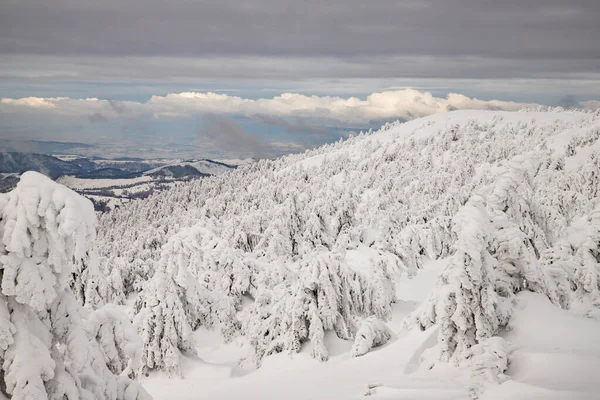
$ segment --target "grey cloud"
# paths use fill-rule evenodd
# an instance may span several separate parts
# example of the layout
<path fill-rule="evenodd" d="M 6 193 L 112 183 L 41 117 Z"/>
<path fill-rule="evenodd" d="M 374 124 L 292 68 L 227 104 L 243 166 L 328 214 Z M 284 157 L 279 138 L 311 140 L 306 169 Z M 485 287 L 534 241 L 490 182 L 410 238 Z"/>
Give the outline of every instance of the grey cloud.
<path fill-rule="evenodd" d="M 236 122 L 232 119 L 221 116 L 209 114 L 203 117 L 202 122 L 202 126 L 198 132 L 198 139 L 202 142 L 208 139 L 214 147 L 218 148 L 224 152 L 231 152 L 241 154 L 250 154 L 256 158 L 265 158 L 269 153 L 270 148 L 269 144 L 256 135 L 252 135 L 247 132 Z"/>
<path fill-rule="evenodd" d="M 549 62 L 532 59 L 520 60 L 454 56 L 386 56 L 333 58 L 295 57 L 291 58 L 275 56 L 270 58 L 234 56 L 206 58 L 134 57 L 79 56 L 70 58 L 68 63 L 61 57 L 46 55 L 4 55 L 0 69 L 0 79 L 25 82 L 33 80 L 40 82 L 72 80 L 75 75 L 79 81 L 107 82 L 112 81 L 145 82 L 192 82 L 197 79 L 239 81 L 259 80 L 263 82 L 294 81 L 301 84 L 308 79 L 313 80 L 312 86 L 319 90 L 339 88 L 342 84 L 340 80 L 357 80 L 394 79 L 400 80 L 431 79 L 501 79 L 509 83 L 508 79 L 529 79 L 528 85 L 538 79 L 583 80 L 600 80 L 600 58 L 593 60 L 564 58 Z M 313 82 L 318 79 L 327 80 L 329 82 Z M 519 82 L 518 87 L 523 88 L 523 83 Z M 374 90 L 371 85 L 367 90 Z M 553 89 L 546 87 L 544 91 Z"/>
<path fill-rule="evenodd" d="M 117 115 L 121 115 L 126 113 L 128 111 L 126 106 L 123 101 L 113 100 L 109 100 L 111 99 L 107 100 L 107 101 L 110 107 Z"/>
<path fill-rule="evenodd" d="M 397 76 L 485 76 L 490 65 L 495 76 L 526 76 L 536 69 L 539 75 L 597 72 L 600 55 L 600 3 L 596 0 L 517 0 L 495 1 L 467 0 L 376 1 L 354 0 L 255 0 L 247 2 L 236 0 L 172 1 L 144 0 L 91 2 L 74 0 L 56 2 L 39 0 L 6 0 L 0 15 L 0 53 L 5 55 L 118 56 L 210 58 L 260 57 L 268 68 L 270 58 L 294 57 L 316 59 L 329 57 L 340 60 L 339 65 L 350 64 L 342 73 L 347 77 Z M 401 64 L 378 62 L 373 70 L 363 67 L 374 58 L 429 57 L 422 73 L 422 63 Z M 455 64 L 466 56 L 483 60 L 470 68 L 447 64 L 444 60 L 454 60 Z M 126 78 L 146 73 L 143 66 L 134 62 L 128 65 Z M 232 68 L 242 75 L 246 65 L 242 62 L 221 66 L 227 70 Z M 320 70 L 321 76 L 335 76 L 338 70 L 325 67 Z M 303 71 L 291 65 L 288 74 L 303 75 Z M 161 76 L 169 80 L 173 66 Z M 504 69 L 494 67 L 494 62 L 502 65 Z M 520 72 L 525 65 L 524 75 Z"/>
<path fill-rule="evenodd" d="M 107 123 L 109 119 L 100 113 L 95 113 L 88 116 L 88 121 L 89 119 L 90 123 Z"/>
<path fill-rule="evenodd" d="M 256 114 L 255 117 L 265 124 L 278 126 L 284 129 L 286 132 L 294 134 L 303 133 L 308 133 L 316 135 L 321 135 L 325 134 L 327 130 L 322 126 L 317 126 L 308 122 L 305 120 L 298 118 L 285 118 L 264 114 Z"/>
<path fill-rule="evenodd" d="M 565 108 L 581 108 L 581 104 L 579 103 L 574 95 L 567 95 L 563 97 L 562 97 L 557 104 L 557 105 L 562 107 Z"/>

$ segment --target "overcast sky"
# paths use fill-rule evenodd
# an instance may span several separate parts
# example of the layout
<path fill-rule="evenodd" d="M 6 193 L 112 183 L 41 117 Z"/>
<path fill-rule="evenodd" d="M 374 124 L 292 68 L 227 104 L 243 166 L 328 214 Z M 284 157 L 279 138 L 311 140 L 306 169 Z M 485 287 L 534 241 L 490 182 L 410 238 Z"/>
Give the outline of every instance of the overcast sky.
<path fill-rule="evenodd" d="M 600 0 L 428 0 L 424 1 L 378 0 L 308 1 L 268 0 L 170 1 L 144 0 L 0 0 L 0 135 L 13 139 L 30 139 L 100 141 L 110 137 L 123 137 L 123 125 L 143 124 L 146 134 L 163 139 L 168 134 L 179 140 L 236 123 L 243 133 L 268 142 L 287 143 L 294 148 L 324 142 L 385 120 L 410 117 L 464 107 L 515 109 L 513 102 L 523 103 L 592 105 L 600 96 Z M 128 102 L 127 112 L 118 113 L 104 100 Z M 448 93 L 459 93 L 470 98 L 459 102 Z M 97 98 L 101 101 L 91 107 L 87 98 Z M 357 100 L 361 110 L 356 114 L 351 109 Z M 210 91 L 225 96 L 211 98 Z M 292 97 L 293 105 L 281 106 Z M 483 104 L 496 98 L 500 102 Z"/>

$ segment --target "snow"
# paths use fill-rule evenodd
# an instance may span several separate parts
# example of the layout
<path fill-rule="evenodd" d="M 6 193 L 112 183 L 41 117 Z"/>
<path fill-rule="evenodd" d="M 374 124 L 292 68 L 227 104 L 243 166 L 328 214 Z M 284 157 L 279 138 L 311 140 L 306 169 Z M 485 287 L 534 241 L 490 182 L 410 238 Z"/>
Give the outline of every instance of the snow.
<path fill-rule="evenodd" d="M 596 320 L 580 317 L 555 307 L 546 299 L 533 293 L 523 292 L 518 297 L 519 305 L 511 323 L 512 329 L 503 336 L 515 346 L 509 371 L 513 379 L 527 384 L 559 391 L 573 391 L 590 396 L 600 392 L 600 383 L 591 371 L 600 371 L 600 344 L 597 339 L 600 334 L 600 323 Z"/>
<path fill-rule="evenodd" d="M 510 398 L 547 399 L 597 399 L 600 392 L 600 382 L 596 377 L 600 367 L 600 344 L 597 339 L 600 334 L 600 321 L 581 317 L 555 307 L 544 297 L 533 293 L 523 292 L 518 297 L 518 306 L 511 324 L 512 329 L 503 335 L 514 347 L 509 368 L 507 372 L 512 379 L 498 386 L 490 388 L 481 399 L 490 400 Z"/>
<path fill-rule="evenodd" d="M 469 399 L 476 393 L 486 399 L 517 398 L 592 398 L 599 388 L 589 372 L 599 370 L 600 353 L 591 343 L 598 333 L 599 322 L 559 308 L 556 292 L 545 266 L 540 265 L 531 247 L 545 248 L 536 229 L 527 218 L 531 187 L 525 177 L 540 166 L 530 159 L 543 151 L 541 147 L 533 152 L 514 156 L 502 163 L 484 166 L 473 174 L 473 181 L 489 182 L 470 195 L 471 208 L 480 210 L 453 217 L 460 222 L 456 231 L 462 252 L 451 258 L 427 261 L 411 280 L 405 274 L 395 283 L 396 301 L 392 309 L 392 320 L 386 323 L 372 322 L 379 332 L 390 328 L 389 341 L 360 357 L 353 357 L 352 341 L 340 339 L 331 331 L 325 331 L 323 340 L 329 356 L 327 363 L 316 362 L 311 341 L 304 342 L 298 354 L 279 353 L 264 358 L 259 369 L 240 366 L 236 362 L 246 354 L 244 344 L 218 343 L 213 333 L 197 330 L 196 343 L 211 343 L 196 348 L 199 359 L 186 357 L 182 363 L 186 385 L 173 396 L 175 386 L 156 371 L 143 383 L 157 398 L 256 399 L 318 399 L 371 397 L 385 399 Z M 302 169 L 316 176 L 326 167 L 330 173 L 322 182 L 322 187 L 342 193 L 353 190 L 356 174 L 367 170 L 366 165 L 388 156 L 388 145 L 412 141 L 425 141 L 438 135 L 451 133 L 456 125 L 462 126 L 461 136 L 474 120 L 481 132 L 478 139 L 485 143 L 488 128 L 496 131 L 521 130 L 524 136 L 533 126 L 538 132 L 561 131 L 559 135 L 549 135 L 542 145 L 551 150 L 556 158 L 562 157 L 570 143 L 589 134 L 592 115 L 576 112 L 487 112 L 460 111 L 389 126 L 377 133 L 361 138 L 360 146 L 331 145 L 329 150 L 297 160 Z M 453 314 L 452 319 L 465 334 L 464 347 L 456 356 L 459 365 L 437 361 L 431 370 L 431 356 L 441 332 L 439 324 L 422 331 L 409 329 L 412 316 L 440 280 L 450 282 L 449 290 L 474 304 L 460 307 L 476 308 L 480 289 L 493 287 L 490 276 L 500 279 L 497 290 L 506 290 L 502 285 L 524 291 L 498 300 L 492 288 L 484 315 L 476 315 L 479 324 L 486 317 L 490 323 L 479 335 L 477 344 L 468 343 L 470 316 L 461 321 Z M 344 265 L 369 279 L 375 279 L 373 266 L 381 258 L 381 233 L 378 224 L 360 226 L 360 242 L 352 244 L 343 252 Z M 577 153 L 566 157 L 567 170 L 573 170 L 598 147 L 595 141 L 590 146 L 577 144 Z M 363 204 L 377 203 L 380 189 L 366 185 L 358 195 Z M 298 175 L 298 165 L 290 163 L 274 170 L 275 179 Z M 414 176 L 405 189 L 407 193 L 426 186 L 427 176 Z M 504 277 L 501 271 L 510 265 L 525 273 L 528 287 L 508 272 Z M 456 155 L 450 149 L 432 163 L 441 169 Z M 464 284 L 466 278 L 476 280 L 471 292 L 457 291 L 458 283 Z M 471 345 L 474 369 L 458 360 L 466 354 Z M 365 349 L 377 335 L 373 329 L 365 328 Z M 452 258 L 455 271 L 440 279 L 440 275 Z M 463 270 L 462 260 L 477 259 L 481 253 L 481 260 Z M 503 315 L 491 315 L 495 304 L 502 302 Z M 302 276 L 303 264 L 294 262 L 294 268 Z M 488 380 L 488 371 L 496 371 L 497 375 Z M 492 261 L 488 248 L 496 249 Z M 526 236 L 535 244 L 522 243 Z M 580 243 L 590 235 L 584 231 Z M 336 169 L 337 161 L 345 169 Z"/>
<path fill-rule="evenodd" d="M 387 126 L 380 131 L 279 160 L 264 160 L 232 172 L 184 184 L 103 215 L 96 263 L 90 252 L 74 272 L 75 285 L 82 306 L 92 309 L 112 302 L 128 309 L 143 343 L 141 359 L 144 386 L 159 399 L 358 399 L 366 396 L 384 399 L 415 399 L 594 398 L 600 389 L 593 374 L 600 366 L 599 324 L 600 306 L 600 247 L 599 160 L 591 150 L 598 148 L 600 117 L 579 112 L 483 112 L 460 111 Z M 104 347 L 106 360 L 120 369 L 124 366 L 111 345 Z M 0 329 L 0 347 L 13 334 Z M 12 318 L 0 303 L 0 321 Z M 0 196 L 0 209 L 5 207 L 7 196 Z"/>
<path fill-rule="evenodd" d="M 431 344 L 431 332 L 407 331 L 402 330 L 402 321 L 418 304 L 410 299 L 402 299 L 402 294 L 398 293 L 400 299 L 394 307 L 392 321 L 389 325 L 397 337 L 387 344 L 359 358 L 352 357 L 350 353 L 352 342 L 342 340 L 331 334 L 326 338 L 331 357 L 329 361 L 324 363 L 314 360 L 306 348 L 296 355 L 279 354 L 268 357 L 258 370 L 245 370 L 236 366 L 236 361 L 244 354 L 244 348 L 235 344 L 224 344 L 216 332 L 201 330 L 196 332 L 196 342 L 203 344 L 198 346 L 198 360 L 187 358 L 184 364 L 185 381 L 169 379 L 159 372 L 142 381 L 145 387 L 157 400 L 166 399 L 180 400 L 189 399 L 274 399 L 304 400 L 309 399 L 360 399 L 372 384 L 383 385 L 372 390 L 374 399 L 469 399 L 468 394 L 462 387 L 460 379 L 450 381 L 433 373 L 405 373 L 406 369 L 411 369 L 411 363 L 418 362 L 418 354 Z M 444 260 L 427 263 L 422 274 L 410 281 L 415 293 L 428 293 L 433 286 Z"/>
<path fill-rule="evenodd" d="M 58 179 L 58 182 L 72 189 L 78 190 L 87 189 L 98 189 L 118 186 L 137 185 L 146 182 L 150 182 L 154 179 L 149 176 L 144 176 L 133 178 L 126 178 L 122 179 L 118 178 L 104 179 L 92 179 L 78 178 L 71 176 L 64 176 Z M 143 190 L 147 190 L 147 187 Z"/>
<path fill-rule="evenodd" d="M 426 299 L 438 277 L 445 267 L 446 267 L 448 260 L 444 259 L 440 259 L 436 260 L 429 260 L 425 263 L 425 267 L 414 277 L 401 279 L 396 282 L 396 290 L 397 296 L 405 301 L 416 302 L 421 302 Z"/>
<path fill-rule="evenodd" d="M 258 370 L 244 370 L 236 365 L 236 361 L 245 354 L 243 347 L 235 344 L 224 344 L 217 332 L 202 330 L 196 332 L 198 359 L 187 358 L 185 364 L 185 380 L 168 379 L 161 373 L 154 373 L 142 383 L 156 400 L 219 399 L 284 399 L 295 400 L 318 399 L 358 399 L 364 397 L 369 385 L 376 386 L 369 397 L 375 399 L 405 400 L 470 399 L 463 382 L 467 379 L 464 371 L 452 368 L 442 371 L 419 371 L 419 358 L 422 352 L 435 344 L 435 331 L 404 331 L 401 323 L 417 306 L 416 300 L 422 300 L 434 285 L 438 275 L 449 260 L 437 260 L 426 263 L 422 272 L 413 279 L 400 281 L 397 286 L 399 301 L 394 307 L 394 316 L 390 325 L 396 336 L 391 342 L 359 358 L 350 357 L 350 344 L 332 336 L 329 341 L 337 344 L 337 350 L 326 364 L 316 361 L 305 351 L 295 355 L 280 354 L 269 357 Z M 518 296 L 518 305 L 510 330 L 502 335 L 514 348 L 508 373 L 510 380 L 487 390 L 481 400 L 526 399 L 552 400 L 597 399 L 600 384 L 594 371 L 600 370 L 600 321 L 583 318 L 557 308 L 541 295 L 524 292 Z"/>
<path fill-rule="evenodd" d="M 63 161 L 71 161 L 79 159 L 86 158 L 84 157 L 79 155 L 63 154 L 54 154 L 51 156 L 53 156 Z"/>
<path fill-rule="evenodd" d="M 480 124 L 494 124 L 495 128 L 526 121 L 534 121 L 540 128 L 553 125 L 558 121 L 563 124 L 575 123 L 589 118 L 589 114 L 576 111 L 570 112 L 560 112 L 560 119 L 553 112 L 539 112 L 525 111 L 515 112 L 471 110 L 462 110 L 449 113 L 436 114 L 402 123 L 385 126 L 375 134 L 370 134 L 368 140 L 373 141 L 381 148 L 380 153 L 384 152 L 387 144 L 396 140 L 404 140 L 408 138 L 415 140 L 422 140 L 447 130 L 454 125 L 476 120 Z M 352 148 L 346 148 L 334 151 L 304 159 L 301 163 L 304 169 L 319 167 L 325 158 L 335 158 L 344 155 L 358 159 L 359 154 L 349 154 Z M 582 131 L 579 129 L 573 129 L 555 138 L 550 147 L 562 150 L 571 138 Z M 600 143 L 595 144 L 600 147 Z"/>

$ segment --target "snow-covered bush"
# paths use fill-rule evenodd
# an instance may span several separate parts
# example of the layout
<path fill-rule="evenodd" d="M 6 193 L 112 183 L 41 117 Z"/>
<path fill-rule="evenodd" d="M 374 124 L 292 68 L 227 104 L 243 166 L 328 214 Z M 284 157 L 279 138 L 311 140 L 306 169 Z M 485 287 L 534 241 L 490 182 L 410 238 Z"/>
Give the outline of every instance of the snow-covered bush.
<path fill-rule="evenodd" d="M 471 373 L 471 381 L 469 387 L 469 391 L 473 399 L 477 399 L 488 385 L 501 383 L 509 378 L 505 374 L 508 368 L 509 364 L 510 344 L 500 336 L 494 336 L 486 339 L 475 345 L 465 352 L 460 363 L 467 366 Z"/>
<path fill-rule="evenodd" d="M 94 313 L 88 321 L 85 310 L 79 305 L 69 287 L 69 281 L 74 262 L 83 258 L 95 236 L 95 218 L 92 203 L 66 188 L 35 172 L 25 172 L 14 190 L 0 200 L 0 357 L 0 390 L 13 399 L 148 399 L 147 393 L 133 380 L 135 363 L 126 368 L 123 363 L 134 358 L 135 337 L 129 337 L 124 341 L 113 328 L 103 329 L 107 324 L 115 326 L 115 314 L 98 321 L 99 315 Z M 120 319 L 118 323 L 122 331 L 128 324 L 127 319 Z"/>
<path fill-rule="evenodd" d="M 375 317 L 369 317 L 363 321 L 358 329 L 351 351 L 351 356 L 356 357 L 362 356 L 368 353 L 373 348 L 386 344 L 392 338 L 392 332 L 383 321 Z"/>

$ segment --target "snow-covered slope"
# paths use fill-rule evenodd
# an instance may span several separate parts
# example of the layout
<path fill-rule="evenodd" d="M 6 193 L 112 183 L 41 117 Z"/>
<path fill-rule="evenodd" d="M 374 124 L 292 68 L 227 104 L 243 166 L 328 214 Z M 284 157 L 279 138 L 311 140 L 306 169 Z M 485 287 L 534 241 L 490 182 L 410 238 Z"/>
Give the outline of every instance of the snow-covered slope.
<path fill-rule="evenodd" d="M 179 392 L 182 398 L 230 398 L 242 392 L 251 398 L 280 398 L 285 390 L 291 398 L 350 398 L 363 395 L 366 384 L 380 376 L 382 386 L 372 390 L 372 396 L 383 398 L 501 398 L 527 387 L 532 396 L 578 396 L 585 398 L 599 388 L 596 383 L 581 378 L 576 385 L 541 378 L 560 373 L 560 366 L 548 370 L 530 354 L 553 352 L 549 343 L 534 344 L 541 331 L 523 321 L 542 312 L 558 324 L 573 320 L 566 334 L 588 341 L 590 336 L 579 335 L 580 329 L 598 330 L 598 321 L 580 316 L 597 317 L 599 304 L 600 215 L 598 196 L 600 188 L 600 114 L 556 110 L 515 112 L 459 111 L 386 126 L 381 130 L 300 154 L 243 166 L 230 173 L 180 185 L 102 216 L 97 245 L 103 275 L 94 281 L 100 302 L 131 302 L 136 325 L 145 342 L 145 368 L 190 377 L 192 390 Z M 581 369 L 597 363 L 600 356 L 591 342 L 585 358 L 578 343 L 566 340 L 559 343 L 560 357 Z M 219 332 L 226 341 L 243 345 L 239 353 L 231 343 L 219 347 L 219 356 L 206 351 L 207 328 Z M 154 371 L 147 385 L 160 398 L 175 398 L 173 387 Z M 354 346 L 385 346 L 360 358 L 350 358 Z M 423 264 L 438 259 L 448 268 L 429 273 Z M 409 278 L 434 277 L 416 293 Z M 329 363 L 315 365 L 307 356 Z M 531 376 L 518 364 L 532 366 Z M 310 376 L 319 384 L 305 385 Z M 211 376 L 203 386 L 201 375 Z M 413 300 L 425 300 L 419 307 Z"/>
<path fill-rule="evenodd" d="M 104 211 L 108 209 L 115 209 L 132 200 L 148 197 L 151 193 L 164 190 L 182 181 L 186 181 L 211 175 L 216 175 L 233 170 L 235 166 L 216 161 L 208 160 L 187 161 L 158 159 L 145 161 L 101 160 L 94 160 L 95 165 L 124 166 L 120 168 L 107 168 L 97 170 L 107 174 L 110 169 L 117 171 L 116 176 L 111 178 L 85 177 L 79 177 L 68 175 L 61 176 L 57 181 L 92 200 L 99 211 Z M 150 169 L 144 172 L 135 169 L 145 167 Z M 134 172 L 127 174 L 127 168 L 132 168 Z M 150 167 L 154 165 L 160 165 L 154 168 Z"/>
<path fill-rule="evenodd" d="M 327 335 L 327 344 L 332 350 L 331 358 L 326 364 L 313 359 L 307 349 L 291 357 L 286 354 L 271 356 L 256 372 L 238 367 L 239 358 L 245 356 L 245 348 L 234 344 L 225 344 L 218 333 L 201 329 L 196 334 L 198 357 L 184 358 L 185 380 L 174 379 L 157 372 L 144 382 L 145 387 L 158 399 L 186 400 L 191 399 L 224 400 L 244 398 L 250 400 L 297 400 L 362 399 L 368 394 L 368 398 L 395 400 L 454 400 L 471 398 L 468 391 L 471 371 L 449 367 L 438 371 L 420 370 L 418 361 L 424 351 L 435 344 L 435 331 L 403 330 L 403 321 L 427 295 L 434 286 L 438 274 L 446 265 L 445 259 L 434 262 L 427 262 L 423 270 L 412 280 L 403 280 L 398 286 L 399 301 L 393 306 L 393 317 L 388 326 L 396 333 L 390 343 L 360 358 L 350 357 L 350 343 L 340 340 L 333 334 Z M 518 303 L 512 330 L 502 335 L 512 344 L 511 364 L 507 372 L 510 379 L 499 385 L 490 387 L 481 398 L 487 400 L 572 400 L 596 400 L 600 385 L 595 374 L 600 362 L 600 351 L 596 339 L 600 333 L 600 322 L 575 316 L 552 305 L 547 299 L 537 294 L 523 293 L 516 297 Z"/>

